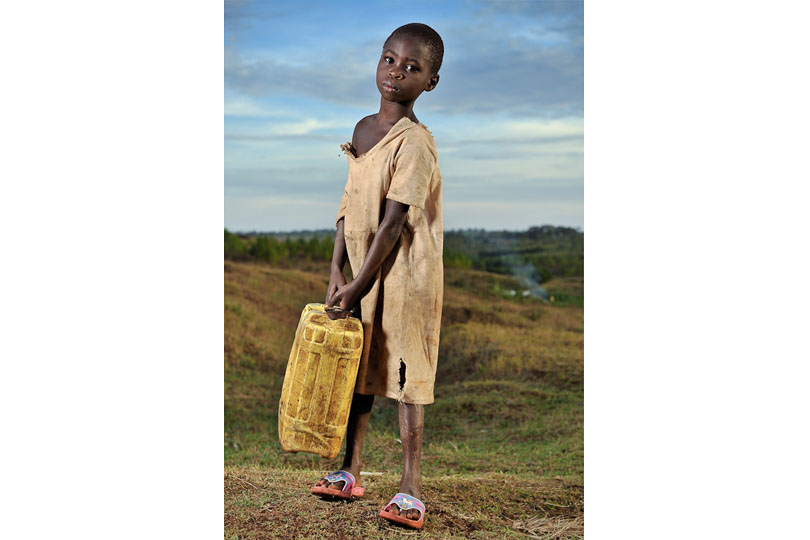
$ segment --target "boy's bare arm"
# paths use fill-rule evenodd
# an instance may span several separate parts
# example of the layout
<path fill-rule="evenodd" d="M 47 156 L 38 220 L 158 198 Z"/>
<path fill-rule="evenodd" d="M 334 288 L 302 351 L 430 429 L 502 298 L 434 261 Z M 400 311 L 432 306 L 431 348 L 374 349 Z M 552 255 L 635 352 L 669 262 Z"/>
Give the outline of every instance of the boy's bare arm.
<path fill-rule="evenodd" d="M 346 284 L 346 280 L 343 273 L 344 266 L 348 256 L 345 243 L 344 232 L 344 220 L 342 217 L 338 222 L 334 245 L 330 274 L 330 278 L 325 301 L 326 306 L 334 305 L 333 296 L 338 289 Z"/>
<path fill-rule="evenodd" d="M 366 287 L 376 274 L 378 269 L 389 254 L 398 240 L 407 216 L 409 206 L 400 202 L 386 199 L 385 214 L 376 234 L 361 268 L 352 281 L 338 290 L 332 299 L 335 303 L 339 302 L 342 309 L 349 309 L 356 305 Z"/>

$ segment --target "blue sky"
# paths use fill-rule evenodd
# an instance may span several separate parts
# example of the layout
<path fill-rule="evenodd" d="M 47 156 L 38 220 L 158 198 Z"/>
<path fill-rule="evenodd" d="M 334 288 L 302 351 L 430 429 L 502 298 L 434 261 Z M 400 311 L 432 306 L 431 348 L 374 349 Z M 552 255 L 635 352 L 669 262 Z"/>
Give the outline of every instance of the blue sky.
<path fill-rule="evenodd" d="M 446 48 L 438 88 L 420 97 L 413 110 L 435 135 L 442 172 L 445 228 L 523 229 L 543 224 L 583 227 L 583 3 L 578 1 L 434 2 L 276 2 L 225 0 L 225 227 L 234 231 L 331 228 L 346 179 L 347 161 L 338 145 L 350 139 L 356 121 L 379 110 L 379 97 L 375 84 L 375 70 L 383 42 L 394 28 L 410 22 L 424 22 L 440 32 Z"/>

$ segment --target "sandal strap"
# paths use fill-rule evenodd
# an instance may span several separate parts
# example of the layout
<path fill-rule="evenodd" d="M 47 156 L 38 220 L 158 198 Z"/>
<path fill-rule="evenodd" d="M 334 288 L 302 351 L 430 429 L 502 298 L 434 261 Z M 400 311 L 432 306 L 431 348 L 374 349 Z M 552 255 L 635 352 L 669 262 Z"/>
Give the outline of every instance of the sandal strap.
<path fill-rule="evenodd" d="M 351 491 L 355 484 L 355 480 L 354 476 L 350 473 L 345 471 L 336 471 L 323 478 L 331 483 L 336 483 L 342 481 L 346 483 L 341 491 Z"/>
<path fill-rule="evenodd" d="M 417 498 L 404 493 L 397 493 L 390 501 L 386 508 L 393 504 L 399 507 L 400 511 L 414 508 L 420 511 L 424 515 L 426 510 L 423 502 Z"/>

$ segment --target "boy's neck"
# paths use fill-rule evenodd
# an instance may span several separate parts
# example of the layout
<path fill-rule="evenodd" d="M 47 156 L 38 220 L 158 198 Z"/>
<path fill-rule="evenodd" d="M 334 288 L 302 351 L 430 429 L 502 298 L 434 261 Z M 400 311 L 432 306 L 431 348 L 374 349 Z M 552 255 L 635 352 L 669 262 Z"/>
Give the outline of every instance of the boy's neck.
<path fill-rule="evenodd" d="M 387 101 L 381 98 L 380 109 L 377 118 L 378 124 L 392 126 L 397 123 L 400 119 L 407 116 L 412 122 L 419 123 L 413 112 L 415 101 L 403 102 L 395 102 Z"/>

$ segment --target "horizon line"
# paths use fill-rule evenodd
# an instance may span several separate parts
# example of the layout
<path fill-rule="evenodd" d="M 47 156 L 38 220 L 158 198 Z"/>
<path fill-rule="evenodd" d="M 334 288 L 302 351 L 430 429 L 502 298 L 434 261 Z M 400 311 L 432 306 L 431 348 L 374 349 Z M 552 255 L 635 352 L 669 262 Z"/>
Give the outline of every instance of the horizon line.
<path fill-rule="evenodd" d="M 565 225 L 560 225 L 544 224 L 542 225 L 534 225 L 524 229 L 492 229 L 484 227 L 474 227 L 450 229 L 445 229 L 444 232 L 482 231 L 491 232 L 527 232 L 533 228 L 537 228 L 550 227 L 576 230 L 577 232 L 584 233 L 584 228 L 579 226 L 573 227 Z M 331 231 L 336 229 L 325 228 L 313 229 L 272 230 L 268 231 L 264 230 L 253 229 L 248 231 L 244 230 L 231 230 L 224 226 L 225 230 L 233 234 L 284 234 Z"/>

